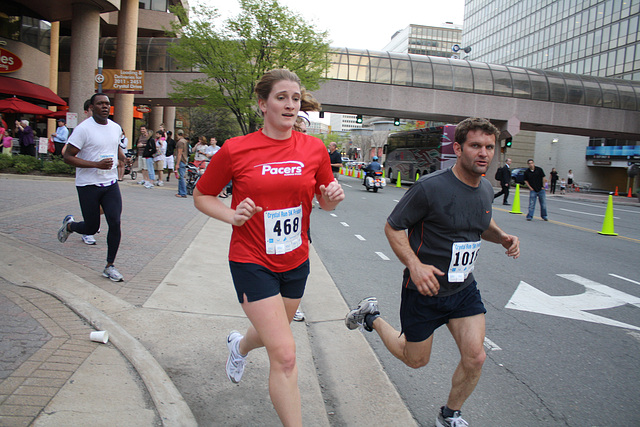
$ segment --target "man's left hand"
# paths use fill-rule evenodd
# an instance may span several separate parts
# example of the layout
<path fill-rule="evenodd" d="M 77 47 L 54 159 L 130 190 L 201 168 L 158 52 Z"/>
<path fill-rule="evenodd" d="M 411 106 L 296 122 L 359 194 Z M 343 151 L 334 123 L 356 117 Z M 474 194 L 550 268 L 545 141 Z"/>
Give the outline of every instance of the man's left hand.
<path fill-rule="evenodd" d="M 501 245 L 506 249 L 507 249 L 506 254 L 507 256 L 512 257 L 517 260 L 520 254 L 519 241 L 518 237 L 514 235 L 505 235 L 502 239 Z"/>

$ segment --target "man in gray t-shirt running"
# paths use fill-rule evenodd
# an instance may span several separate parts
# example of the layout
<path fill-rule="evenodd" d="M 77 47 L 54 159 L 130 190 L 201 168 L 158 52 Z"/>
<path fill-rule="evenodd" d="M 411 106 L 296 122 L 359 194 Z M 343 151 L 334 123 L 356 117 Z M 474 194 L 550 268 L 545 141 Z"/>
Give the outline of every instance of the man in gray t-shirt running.
<path fill-rule="evenodd" d="M 368 331 L 376 331 L 390 352 L 408 366 L 415 368 L 423 367 L 429 362 L 434 331 L 443 324 L 447 325 L 459 348 L 461 358 L 452 380 L 452 387 L 447 401 L 437 414 L 436 426 L 468 425 L 461 417 L 461 407 L 473 391 L 480 377 L 482 365 L 486 357 L 483 346 L 485 330 L 485 309 L 472 273 L 482 240 L 501 244 L 509 257 L 519 258 L 519 239 L 503 232 L 492 218 L 493 189 L 490 183 L 483 177 L 492 161 L 499 132 L 497 128 L 486 119 L 468 118 L 457 125 L 453 147 L 458 160 L 453 167 L 424 176 L 407 191 L 386 221 L 385 233 L 394 252 L 406 267 L 403 278 L 400 313 L 402 332 L 397 331 L 380 316 L 377 301 L 374 297 L 365 298 L 345 318 L 348 329 L 363 328 Z"/>

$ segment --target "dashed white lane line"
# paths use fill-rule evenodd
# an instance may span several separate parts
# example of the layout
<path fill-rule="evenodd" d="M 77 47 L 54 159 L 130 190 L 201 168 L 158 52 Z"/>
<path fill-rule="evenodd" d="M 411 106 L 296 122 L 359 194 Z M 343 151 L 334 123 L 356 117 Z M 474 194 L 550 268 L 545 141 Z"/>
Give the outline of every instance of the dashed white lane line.
<path fill-rule="evenodd" d="M 334 213 L 330 213 L 330 214 L 332 217 L 336 217 L 338 216 Z"/>
<path fill-rule="evenodd" d="M 386 260 L 390 260 L 384 253 L 380 252 L 375 252 L 380 258 L 386 261 Z"/>
<path fill-rule="evenodd" d="M 349 224 L 345 222 L 343 222 L 339 223 L 345 227 L 349 227 Z"/>
<path fill-rule="evenodd" d="M 363 236 L 356 234 L 355 237 L 362 241 L 365 241 L 366 240 Z"/>
<path fill-rule="evenodd" d="M 577 213 L 587 215 L 602 217 L 606 216 L 604 215 L 585 212 L 567 209 L 561 208 L 559 209 L 561 210 L 573 213 Z M 615 219 L 619 219 L 619 217 L 614 217 L 616 216 L 612 217 Z"/>
<path fill-rule="evenodd" d="M 484 340 L 484 344 L 487 349 L 491 351 L 495 351 L 502 350 L 499 346 L 489 339 L 490 338 L 485 337 Z"/>
<path fill-rule="evenodd" d="M 612 273 L 609 273 L 610 276 L 623 280 L 639 285 L 640 285 L 640 282 L 635 281 Z"/>

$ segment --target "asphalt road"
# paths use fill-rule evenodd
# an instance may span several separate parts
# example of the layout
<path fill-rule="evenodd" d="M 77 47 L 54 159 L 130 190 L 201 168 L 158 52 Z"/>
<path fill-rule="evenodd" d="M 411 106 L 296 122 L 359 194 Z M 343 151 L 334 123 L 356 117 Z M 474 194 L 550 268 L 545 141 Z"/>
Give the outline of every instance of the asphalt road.
<path fill-rule="evenodd" d="M 515 425 L 522 426 L 560 425 L 573 426 L 609 426 L 623 420 L 626 425 L 640 425 L 640 368 L 640 272 L 638 258 L 640 250 L 640 209 L 632 206 L 617 207 L 614 211 L 616 237 L 600 235 L 607 205 L 556 197 L 548 199 L 549 223 L 538 216 L 528 223 L 523 215 L 510 214 L 511 207 L 495 203 L 493 216 L 499 226 L 520 238 L 522 254 L 518 260 L 507 258 L 502 247 L 484 241 L 474 273 L 487 308 L 486 348 L 488 356 L 479 385 L 463 408 L 464 417 L 475 426 Z M 356 179 L 342 178 L 347 198 L 334 212 L 314 211 L 312 219 L 313 245 L 348 303 L 354 305 L 365 296 L 378 296 L 383 316 L 399 330 L 400 282 L 403 268 L 390 249 L 383 232 L 384 221 L 406 190 L 389 186 L 377 193 L 367 192 Z M 418 371 L 406 367 L 388 353 L 375 333 L 366 333 L 367 338 L 411 411 L 421 425 L 432 425 L 437 410 L 446 400 L 452 374 L 458 362 L 456 345 L 445 327 L 436 332 L 431 363 Z M 521 211 L 527 213 L 528 191 L 521 194 Z"/>

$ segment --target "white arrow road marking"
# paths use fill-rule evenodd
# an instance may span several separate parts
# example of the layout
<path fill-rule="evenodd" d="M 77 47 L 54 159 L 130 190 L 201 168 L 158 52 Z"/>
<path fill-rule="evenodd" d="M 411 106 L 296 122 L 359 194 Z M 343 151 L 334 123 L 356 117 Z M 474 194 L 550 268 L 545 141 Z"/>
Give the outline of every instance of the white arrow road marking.
<path fill-rule="evenodd" d="M 375 252 L 381 259 L 386 260 L 390 260 L 384 253 L 380 252 Z"/>
<path fill-rule="evenodd" d="M 640 282 L 635 281 L 612 273 L 609 273 L 610 276 L 623 280 L 639 285 L 640 285 Z"/>
<path fill-rule="evenodd" d="M 628 304 L 640 307 L 640 298 L 625 293 L 576 275 L 567 274 L 559 276 L 585 286 L 585 293 L 567 296 L 551 296 L 522 281 L 505 307 L 511 309 L 530 312 L 602 324 L 640 331 L 640 327 L 624 323 L 586 312 L 586 310 L 596 310 L 616 307 Z"/>
<path fill-rule="evenodd" d="M 333 213 L 331 213 L 329 214 L 333 217 L 337 217 L 337 215 Z"/>
<path fill-rule="evenodd" d="M 362 241 L 365 241 L 366 240 L 363 236 L 356 234 L 355 237 Z"/>
<path fill-rule="evenodd" d="M 343 222 L 339 223 L 345 227 L 349 227 L 349 224 L 345 222 Z"/>

